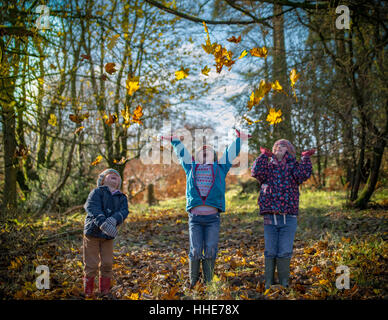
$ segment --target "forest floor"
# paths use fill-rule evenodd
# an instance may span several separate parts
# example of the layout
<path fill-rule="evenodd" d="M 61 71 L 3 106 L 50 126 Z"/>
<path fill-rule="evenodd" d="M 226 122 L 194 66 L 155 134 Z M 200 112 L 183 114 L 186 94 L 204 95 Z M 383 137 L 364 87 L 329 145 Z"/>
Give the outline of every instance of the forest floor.
<path fill-rule="evenodd" d="M 387 190 L 377 192 L 373 199 L 375 204 L 373 209 L 358 211 L 343 208 L 345 196 L 344 192 L 308 191 L 303 189 L 300 201 L 300 212 L 291 265 L 290 287 L 286 288 L 276 285 L 269 290 L 264 290 L 264 245 L 262 217 L 258 217 L 257 194 L 240 194 L 240 186 L 231 186 L 226 195 L 226 212 L 221 215 L 221 226 L 219 248 L 213 283 L 206 287 L 200 283 L 192 290 L 188 289 L 188 217 L 185 211 L 185 198 L 164 200 L 154 206 L 138 205 L 130 206 L 130 214 L 120 230 L 114 246 L 114 275 L 111 299 L 310 299 L 388 299 L 388 222 L 388 210 L 377 204 L 386 204 Z M 83 299 L 82 288 L 82 234 L 84 211 L 80 210 L 69 214 L 46 214 L 38 218 L 28 217 L 9 220 L 1 226 L 0 294 L 3 299 Z M 37 290 L 36 280 L 39 275 L 36 271 L 37 265 L 48 265 L 50 273 L 50 289 Z M 341 274 L 336 272 L 338 266 L 348 266 L 350 281 L 349 289 L 337 289 L 336 280 Z"/>

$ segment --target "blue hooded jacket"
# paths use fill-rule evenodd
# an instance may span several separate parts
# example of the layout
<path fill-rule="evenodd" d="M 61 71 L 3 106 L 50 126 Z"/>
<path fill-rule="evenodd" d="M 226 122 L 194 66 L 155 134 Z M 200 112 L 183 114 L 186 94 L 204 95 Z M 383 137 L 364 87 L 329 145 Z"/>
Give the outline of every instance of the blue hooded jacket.
<path fill-rule="evenodd" d="M 110 191 L 108 186 L 99 186 L 90 192 L 84 207 L 87 213 L 84 226 L 84 234 L 89 236 L 107 239 L 114 239 L 101 231 L 100 228 L 101 224 L 105 222 L 108 217 L 112 217 L 116 219 L 118 225 L 122 223 L 128 215 L 128 204 L 126 195 L 119 191 L 113 194 Z"/>
<path fill-rule="evenodd" d="M 189 212 L 194 207 L 201 205 L 208 205 L 217 208 L 221 212 L 225 212 L 225 178 L 232 165 L 233 160 L 237 157 L 240 152 L 241 146 L 240 138 L 237 138 L 225 151 L 222 157 L 219 161 L 215 161 L 212 166 L 213 179 L 213 183 L 207 196 L 203 199 L 200 195 L 198 187 L 197 187 L 195 178 L 198 165 L 180 140 L 176 138 L 171 140 L 171 143 L 178 158 L 186 174 L 186 211 Z"/>

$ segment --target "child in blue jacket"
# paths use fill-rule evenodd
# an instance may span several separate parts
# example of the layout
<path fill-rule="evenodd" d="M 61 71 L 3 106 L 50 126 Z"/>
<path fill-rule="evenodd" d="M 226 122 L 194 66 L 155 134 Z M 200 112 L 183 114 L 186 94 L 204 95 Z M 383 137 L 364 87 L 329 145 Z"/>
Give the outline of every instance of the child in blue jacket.
<path fill-rule="evenodd" d="M 84 292 L 86 297 L 93 297 L 94 281 L 99 268 L 99 289 L 102 294 L 108 294 L 110 290 L 112 274 L 113 256 L 113 240 L 117 235 L 117 226 L 123 223 L 128 214 L 128 204 L 126 195 L 120 191 L 121 183 L 120 173 L 113 169 L 107 169 L 100 174 L 97 181 L 97 188 L 91 191 L 84 206 L 87 213 L 85 220 L 83 244 L 84 278 Z"/>
<path fill-rule="evenodd" d="M 302 158 L 299 164 L 296 160 L 296 155 L 294 146 L 287 140 L 282 139 L 275 142 L 272 151 L 264 148 L 260 148 L 261 154 L 255 161 L 252 167 L 251 174 L 254 177 L 261 183 L 260 195 L 258 201 L 260 208 L 260 214 L 264 216 L 265 264 L 265 288 L 268 289 L 274 282 L 274 277 L 275 267 L 277 268 L 279 281 L 282 286 L 287 287 L 289 278 L 290 266 L 290 262 L 293 250 L 293 241 L 297 226 L 297 218 L 299 206 L 299 185 L 308 179 L 312 172 L 312 165 L 309 157 L 316 151 L 313 149 L 308 151 L 302 152 Z"/>
<path fill-rule="evenodd" d="M 190 288 L 193 288 L 199 279 L 200 264 L 202 260 L 202 269 L 205 282 L 208 283 L 212 281 L 215 263 L 218 247 L 220 224 L 220 213 L 225 211 L 225 178 L 232 165 L 233 160 L 238 156 L 241 146 L 241 139 L 246 139 L 250 137 L 236 130 L 238 137 L 226 150 L 222 157 L 218 162 L 216 153 L 212 147 L 208 146 L 204 146 L 199 149 L 196 154 L 196 159 L 190 155 L 189 151 L 184 146 L 178 137 L 161 137 L 165 139 L 171 139 L 171 143 L 178 158 L 186 174 L 186 210 L 189 216 L 189 237 L 190 243 L 189 260 Z"/>

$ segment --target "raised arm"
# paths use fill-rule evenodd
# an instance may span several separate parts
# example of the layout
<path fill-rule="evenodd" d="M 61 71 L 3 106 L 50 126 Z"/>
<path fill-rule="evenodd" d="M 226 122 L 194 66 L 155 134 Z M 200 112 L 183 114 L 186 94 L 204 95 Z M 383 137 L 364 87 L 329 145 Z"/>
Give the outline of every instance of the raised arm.
<path fill-rule="evenodd" d="M 172 137 L 162 137 L 162 139 L 170 140 L 174 150 L 180 163 L 186 172 L 188 172 L 193 161 L 193 158 L 189 151 L 185 148 L 184 144 L 181 142 L 179 137 L 175 136 L 170 136 Z"/>
<path fill-rule="evenodd" d="M 267 149 L 260 147 L 261 154 L 254 162 L 251 171 L 251 176 L 255 178 L 261 183 L 265 183 L 268 178 L 269 172 L 269 158 L 273 155 L 272 152 Z"/>
<path fill-rule="evenodd" d="M 227 147 L 222 157 L 220 158 L 219 163 L 222 166 L 224 166 L 226 172 L 228 172 L 233 164 L 233 160 L 238 156 L 241 150 L 241 144 L 242 140 L 246 140 L 250 138 L 252 136 L 247 134 L 246 134 L 237 130 L 236 129 L 237 139 L 228 147 Z"/>
<path fill-rule="evenodd" d="M 310 158 L 311 155 L 315 153 L 314 149 L 308 151 L 302 152 L 302 157 L 300 163 L 296 163 L 293 171 L 293 175 L 297 183 L 300 184 L 307 180 L 311 176 L 312 170 L 312 164 Z"/>

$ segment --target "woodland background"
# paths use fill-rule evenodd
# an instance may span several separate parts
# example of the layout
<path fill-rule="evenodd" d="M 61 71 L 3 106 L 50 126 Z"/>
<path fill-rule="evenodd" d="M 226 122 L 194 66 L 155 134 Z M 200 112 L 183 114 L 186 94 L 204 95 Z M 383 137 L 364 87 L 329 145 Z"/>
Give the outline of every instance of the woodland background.
<path fill-rule="evenodd" d="M 301 151 L 314 147 L 318 151 L 312 158 L 314 174 L 301 188 L 305 195 L 301 202 L 301 242 L 296 241 L 303 267 L 294 277 L 294 292 L 275 291 L 271 298 L 384 298 L 387 294 L 386 264 L 387 260 L 386 229 L 388 163 L 386 149 L 388 135 L 387 54 L 387 4 L 382 1 L 320 1 L 262 0 L 165 1 L 159 0 L 106 1 L 90 0 L 50 1 L 0 1 L 0 117 L 1 274 L 0 285 L 5 298 L 78 298 L 81 285 L 70 266 L 74 264 L 81 271 L 79 251 L 83 214 L 82 206 L 95 184 L 98 173 L 108 167 L 116 168 L 123 176 L 123 190 L 128 196 L 132 213 L 120 237 L 131 239 L 136 243 L 119 242 L 118 255 L 118 298 L 181 298 L 194 296 L 180 289 L 187 272 L 183 243 L 187 240 L 184 206 L 185 178 L 183 170 L 177 165 L 143 165 L 139 157 L 145 142 L 139 138 L 146 129 L 163 130 L 163 121 L 170 121 L 174 129 L 209 129 L 220 135 L 235 128 L 248 131 L 253 136 L 249 141 L 249 167 L 253 162 L 261 145 L 269 149 L 278 138 L 286 138 L 294 143 L 299 157 Z M 255 205 L 258 187 L 248 172 L 227 178 L 229 207 L 224 227 L 236 224 L 254 236 L 243 240 L 257 258 L 247 262 L 247 253 L 236 244 L 231 246 L 232 253 L 221 252 L 218 284 L 210 291 L 199 290 L 194 297 L 265 298 L 260 276 L 262 236 Z M 133 269 L 140 263 L 159 261 L 156 253 L 157 246 L 180 246 L 170 265 L 173 271 L 182 270 L 181 278 L 168 282 L 165 274 L 155 269 L 151 279 L 133 276 Z M 338 259 L 346 259 L 358 270 L 365 270 L 352 284 L 353 291 L 340 293 L 332 286 L 333 268 Z M 45 295 L 33 289 L 34 265 L 43 261 L 56 265 L 56 287 Z M 227 50 L 223 62 L 214 68 L 214 57 L 203 49 L 208 36 Z M 279 83 L 283 90 L 268 92 L 252 105 L 250 97 L 262 82 Z M 337 29 L 335 23 L 339 15 L 334 11 L 341 4 L 350 9 L 350 29 Z M 49 29 L 40 28 L 37 23 L 44 13 L 35 13 L 39 4 L 49 7 Z M 232 112 L 234 121 L 224 122 L 208 116 L 209 109 L 220 115 Z M 252 49 L 265 47 L 268 51 L 264 56 L 242 55 Z M 279 122 L 267 121 L 272 108 L 282 111 Z M 294 85 L 289 75 L 294 68 L 298 77 Z M 162 283 L 158 292 L 153 292 L 150 283 Z M 57 260 L 63 250 L 69 255 L 63 262 Z M 139 228 L 144 237 L 135 241 Z M 170 239 L 177 231 L 183 238 Z M 299 277 L 310 279 L 317 277 L 303 284 Z M 154 228 L 165 223 L 167 230 Z M 241 35 L 241 41 L 228 41 Z M 225 241 L 231 230 L 225 229 Z M 137 249 L 126 251 L 133 244 Z M 165 251 L 158 254 L 166 259 Z M 347 253 L 338 258 L 339 251 Z M 209 30 L 205 33 L 203 21 Z"/>

